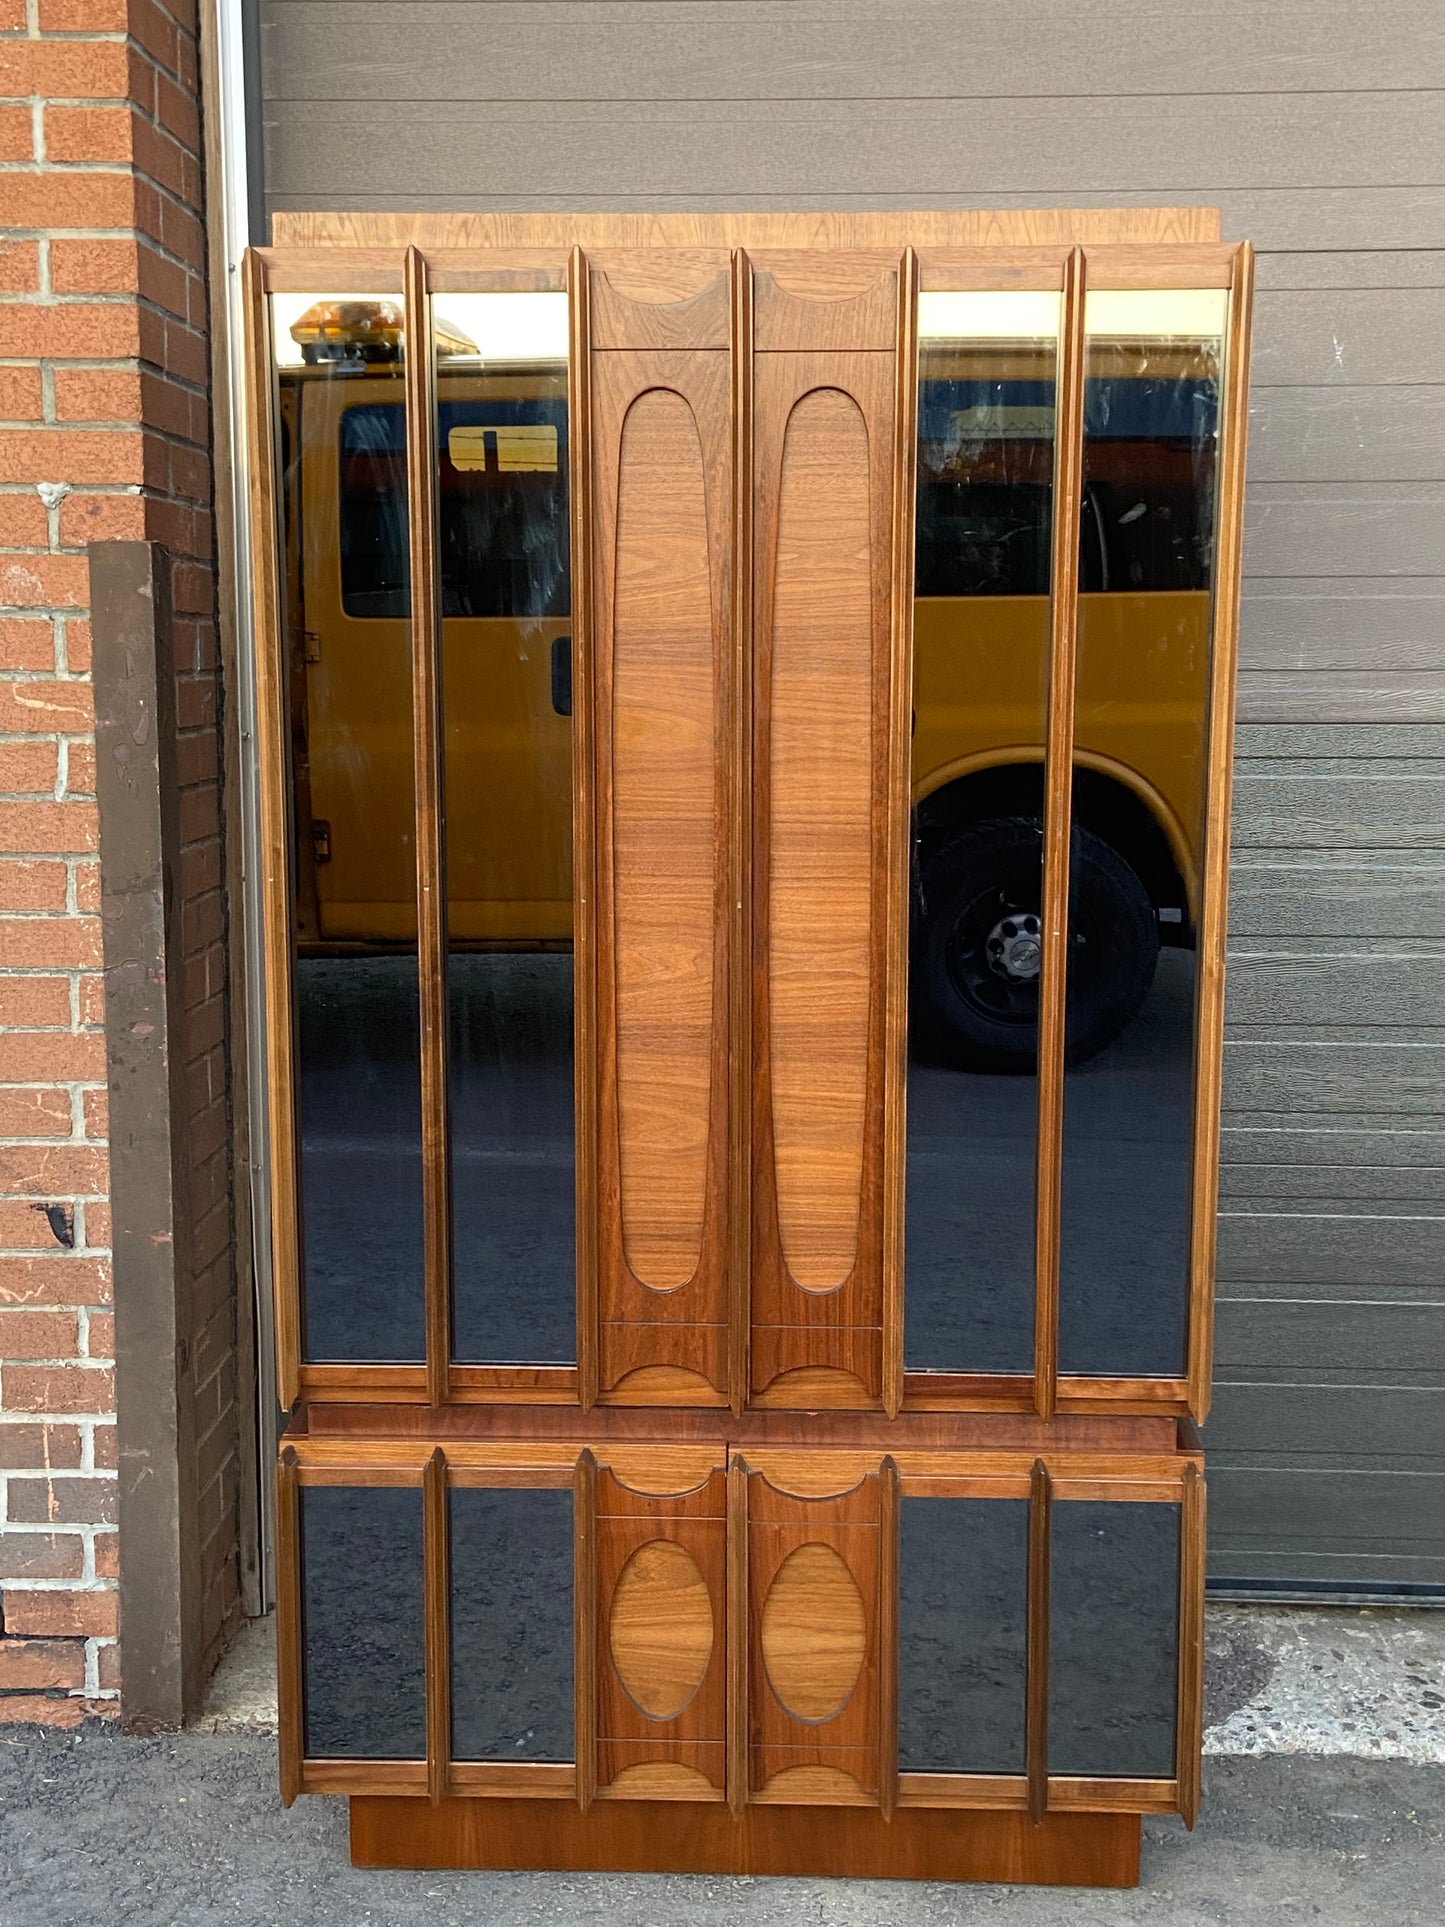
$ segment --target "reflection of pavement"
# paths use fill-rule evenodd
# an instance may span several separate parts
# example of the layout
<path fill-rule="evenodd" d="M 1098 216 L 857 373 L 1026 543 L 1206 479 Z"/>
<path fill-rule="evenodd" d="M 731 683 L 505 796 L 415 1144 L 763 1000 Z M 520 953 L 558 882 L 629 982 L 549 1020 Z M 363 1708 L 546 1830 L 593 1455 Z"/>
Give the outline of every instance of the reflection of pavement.
<path fill-rule="evenodd" d="M 1060 1358 L 1064 1372 L 1173 1375 L 1183 1370 L 1194 962 L 1189 951 L 1164 950 L 1146 1005 L 1116 1043 L 1095 1059 L 1070 1071 L 1066 1080 L 1060 1296 Z M 911 1064 L 909 1074 L 906 1252 L 906 1358 L 910 1369 L 1028 1373 L 1033 1367 L 1033 1219 L 1037 1089 L 1035 1078 L 963 1074 L 933 1064 Z"/>
<path fill-rule="evenodd" d="M 455 1355 L 459 1361 L 565 1363 L 575 1358 L 571 957 L 563 955 L 458 954 L 449 961 Z M 315 1360 L 419 1360 L 424 1356 L 418 1018 L 413 958 L 303 959 L 299 969 L 307 1356 Z"/>
<path fill-rule="evenodd" d="M 904 1498 L 901 1509 L 899 1561 L 899 1764 L 903 1771 L 1024 1772 L 1028 1509 L 1023 1501 Z M 1077 1776 L 1173 1777 L 1179 1511 L 1174 1505 L 1072 1501 L 1052 1508 L 1049 1755 L 1052 1772 Z"/>
<path fill-rule="evenodd" d="M 469 953 L 450 960 L 456 1357 L 461 1361 L 570 1362 L 575 1346 L 570 957 Z M 416 963 L 408 958 L 304 959 L 300 969 L 307 1355 L 315 1360 L 419 1360 L 423 1355 Z M 1067 1076 L 1061 1279 L 1061 1363 L 1065 1372 L 1169 1375 L 1182 1369 L 1187 1207 L 1193 956 L 1165 950 L 1145 1008 L 1112 1048 Z M 1028 1373 L 1032 1366 L 1035 1079 L 962 1074 L 930 1064 L 910 1067 L 906 1276 L 907 1358 L 910 1368 Z"/>

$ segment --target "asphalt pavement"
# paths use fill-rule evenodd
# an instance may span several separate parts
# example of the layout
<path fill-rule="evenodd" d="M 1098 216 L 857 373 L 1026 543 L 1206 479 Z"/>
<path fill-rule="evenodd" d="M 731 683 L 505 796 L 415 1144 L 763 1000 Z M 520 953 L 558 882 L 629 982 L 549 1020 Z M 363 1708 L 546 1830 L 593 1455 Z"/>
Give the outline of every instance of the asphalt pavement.
<path fill-rule="evenodd" d="M 1309 1757 L 1216 1760 L 1206 1763 L 1204 1812 L 1193 1836 L 1172 1820 L 1146 1820 L 1142 1886 L 1129 1893 L 867 1882 L 614 1875 L 378 1873 L 349 1867 L 343 1801 L 311 1798 L 283 1813 L 276 1792 L 274 1737 L 260 1733 L 198 1733 L 141 1740 L 90 1725 L 69 1733 L 15 1727 L 0 1735 L 0 1927 L 272 1927 L 296 1921 L 311 1927 L 504 1927 L 875 1927 L 954 1927 L 976 1922 L 1000 1927 L 1392 1927 L 1438 1927 L 1445 1918 L 1445 1768 L 1401 1762 Z"/>

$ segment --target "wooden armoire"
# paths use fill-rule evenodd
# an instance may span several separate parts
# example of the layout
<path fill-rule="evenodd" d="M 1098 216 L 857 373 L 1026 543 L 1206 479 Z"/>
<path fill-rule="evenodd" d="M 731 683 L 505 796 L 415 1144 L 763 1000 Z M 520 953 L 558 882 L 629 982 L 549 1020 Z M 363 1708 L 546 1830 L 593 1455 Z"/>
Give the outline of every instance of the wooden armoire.
<path fill-rule="evenodd" d="M 283 1791 L 348 1794 L 354 1859 L 368 1865 L 762 1872 L 1132 1884 L 1143 1812 L 1195 1816 L 1199 1800 L 1205 1496 L 1198 1436 L 1209 1398 L 1229 778 L 1252 257 L 1204 209 L 952 214 L 277 216 L 275 245 L 248 256 L 250 433 L 273 1280 L 280 1405 L 277 1586 Z"/>

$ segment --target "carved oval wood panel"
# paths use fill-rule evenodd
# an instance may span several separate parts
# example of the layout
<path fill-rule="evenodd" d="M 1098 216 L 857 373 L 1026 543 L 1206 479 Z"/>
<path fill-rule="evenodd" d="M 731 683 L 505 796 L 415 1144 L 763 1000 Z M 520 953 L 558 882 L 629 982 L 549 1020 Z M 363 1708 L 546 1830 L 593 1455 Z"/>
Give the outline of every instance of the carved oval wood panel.
<path fill-rule="evenodd" d="M 762 1655 L 770 1685 L 783 1710 L 801 1722 L 820 1725 L 836 1717 L 848 1703 L 857 1684 L 866 1657 L 867 1623 L 864 1603 L 853 1576 L 837 1552 L 824 1543 L 810 1542 L 797 1547 L 778 1568 L 763 1607 L 760 1629 Z"/>
<path fill-rule="evenodd" d="M 769 996 L 773 1127 L 780 1239 L 789 1273 L 804 1290 L 827 1291 L 844 1284 L 856 1259 L 862 1183 L 870 971 L 872 631 L 867 429 L 857 403 L 838 390 L 817 390 L 799 400 L 789 420 L 783 449 L 774 586 L 770 747 Z"/>
<path fill-rule="evenodd" d="M 626 1259 L 640 1282 L 656 1290 L 675 1289 L 694 1275 L 702 1247 L 709 1106 L 716 826 L 713 617 L 702 446 L 690 405 L 677 393 L 652 389 L 633 402 L 623 426 L 619 454 L 613 640 L 613 827 L 615 868 L 616 1046 L 621 1218 Z"/>
<path fill-rule="evenodd" d="M 634 1704 L 649 1718 L 661 1721 L 675 1719 L 693 1699 L 707 1672 L 715 1639 L 712 1605 L 705 1579 L 689 1551 L 675 1542 L 657 1538 L 634 1550 L 618 1578 L 609 1612 L 609 1643 L 617 1676 Z"/>

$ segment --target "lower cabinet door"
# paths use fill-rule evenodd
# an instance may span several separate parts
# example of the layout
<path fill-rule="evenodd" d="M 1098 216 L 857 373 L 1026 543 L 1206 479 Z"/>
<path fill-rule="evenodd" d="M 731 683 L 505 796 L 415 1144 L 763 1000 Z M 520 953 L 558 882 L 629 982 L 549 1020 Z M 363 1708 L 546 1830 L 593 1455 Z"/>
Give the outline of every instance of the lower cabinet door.
<path fill-rule="evenodd" d="M 1023 1454 L 611 1444 L 367 1441 L 364 1449 L 303 1439 L 286 1452 L 280 1473 L 278 1599 L 284 1791 L 537 1797 L 781 1804 L 1194 1811 L 1200 1741 L 1203 1506 L 1197 1463 L 1186 1456 L 1027 1459 Z"/>

